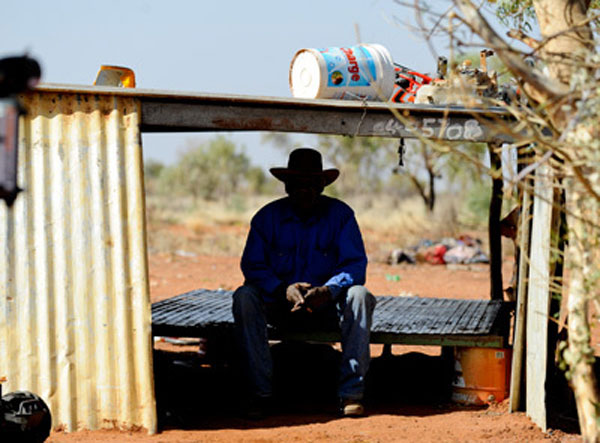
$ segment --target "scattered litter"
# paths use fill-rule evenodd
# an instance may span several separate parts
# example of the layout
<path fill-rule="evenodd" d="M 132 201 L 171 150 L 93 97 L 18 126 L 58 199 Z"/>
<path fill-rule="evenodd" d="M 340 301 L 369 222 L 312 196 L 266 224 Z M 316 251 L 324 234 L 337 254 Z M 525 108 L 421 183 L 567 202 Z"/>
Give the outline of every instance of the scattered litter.
<path fill-rule="evenodd" d="M 387 281 L 400 281 L 401 279 L 400 275 L 398 275 L 386 274 L 385 277 Z"/>
<path fill-rule="evenodd" d="M 478 247 L 462 245 L 459 245 L 455 247 L 450 249 L 444 254 L 443 259 L 446 263 L 461 264 L 484 263 L 488 263 L 489 259 Z"/>
<path fill-rule="evenodd" d="M 385 47 L 379 44 L 366 44 L 362 43 L 354 46 L 300 49 L 294 56 L 290 66 L 289 75 L 290 89 L 294 97 L 314 99 L 316 98 L 362 100 L 379 100 L 403 103 L 470 106 L 501 102 L 508 103 L 520 100 L 516 84 L 499 84 L 497 71 L 488 70 L 488 58 L 494 55 L 493 50 L 485 49 L 480 52 L 479 67 L 474 67 L 469 59 L 455 67 L 449 67 L 448 59 L 443 56 L 438 57 L 436 75 L 421 73 L 393 61 L 391 54 Z"/>
<path fill-rule="evenodd" d="M 390 257 L 388 259 L 388 264 L 399 264 L 405 262 L 411 264 L 415 264 L 416 262 L 414 254 L 409 251 L 407 251 L 400 249 L 395 249 L 390 253 Z"/>
<path fill-rule="evenodd" d="M 416 96 L 414 100 L 416 104 L 456 105 L 471 106 L 483 104 L 498 101 L 509 102 L 516 97 L 516 89 L 498 86 L 498 75 L 496 71 L 487 69 L 487 58 L 495 54 L 490 50 L 481 50 L 480 55 L 480 68 L 472 67 L 472 60 L 466 60 L 454 69 L 447 70 L 447 61 L 444 57 L 438 58 L 438 78 L 434 79 L 431 83 L 425 84 L 416 91 Z"/>
<path fill-rule="evenodd" d="M 447 246 L 443 244 L 438 244 L 427 248 L 424 252 L 423 250 L 422 260 L 431 264 L 445 264 L 444 257 L 447 250 Z"/>
<path fill-rule="evenodd" d="M 432 241 L 428 239 L 424 239 L 420 241 L 415 245 L 405 249 L 395 249 L 391 251 L 388 257 L 388 263 L 393 265 L 403 263 L 413 264 L 418 263 L 443 264 L 464 264 L 489 263 L 489 257 L 481 250 L 481 241 L 468 235 L 462 235 L 456 238 L 444 238 L 438 241 Z"/>

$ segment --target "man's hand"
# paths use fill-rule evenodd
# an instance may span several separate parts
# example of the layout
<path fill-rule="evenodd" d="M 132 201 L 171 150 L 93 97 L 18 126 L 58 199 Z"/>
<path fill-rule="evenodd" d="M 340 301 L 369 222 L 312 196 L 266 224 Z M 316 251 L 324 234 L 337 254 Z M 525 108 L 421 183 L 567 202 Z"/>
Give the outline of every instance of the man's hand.
<path fill-rule="evenodd" d="M 332 296 L 331 292 L 327 286 L 322 286 L 309 289 L 307 293 L 304 296 L 304 302 L 306 309 L 310 312 L 317 310 L 326 304 L 332 301 Z"/>
<path fill-rule="evenodd" d="M 305 302 L 304 294 L 311 288 L 311 284 L 303 282 L 299 282 L 289 285 L 286 290 L 286 298 L 292 305 L 291 312 L 299 311 L 303 306 Z"/>

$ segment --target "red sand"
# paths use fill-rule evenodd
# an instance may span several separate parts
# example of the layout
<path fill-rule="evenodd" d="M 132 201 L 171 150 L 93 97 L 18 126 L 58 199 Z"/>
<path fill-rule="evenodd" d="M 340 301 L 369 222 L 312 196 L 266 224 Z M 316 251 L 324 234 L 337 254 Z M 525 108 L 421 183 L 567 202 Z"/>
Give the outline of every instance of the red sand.
<path fill-rule="evenodd" d="M 477 409 L 452 405 L 401 405 L 396 410 L 374 407 L 367 417 L 356 419 L 340 418 L 331 413 L 278 414 L 258 422 L 248 422 L 236 417 L 221 416 L 207 420 L 200 416 L 193 430 L 169 430 L 150 436 L 143 432 L 125 432 L 113 430 L 71 432 L 52 432 L 49 442 L 229 442 L 233 441 L 252 442 L 308 441 L 317 442 L 476 441 L 484 440 L 521 442 L 526 441 L 580 441 L 579 435 L 553 429 L 545 434 L 522 413 L 508 414 L 507 401 L 481 409 Z M 407 292 L 424 297 L 473 298 L 487 298 L 489 294 L 488 267 L 484 264 L 452 270 L 442 266 L 424 265 L 391 266 L 373 262 L 369 266 L 367 285 L 373 293 L 395 295 Z M 200 287 L 234 289 L 242 280 L 237 257 L 222 257 L 208 256 L 186 257 L 162 254 L 150 256 L 150 280 L 152 300 L 156 301 Z M 424 348 L 395 346 L 394 354 L 418 350 L 429 354 L 436 348 Z M 512 269 L 511 262 L 504 265 L 505 280 L 509 280 Z M 374 355 L 380 353 L 380 347 L 373 346 Z"/>

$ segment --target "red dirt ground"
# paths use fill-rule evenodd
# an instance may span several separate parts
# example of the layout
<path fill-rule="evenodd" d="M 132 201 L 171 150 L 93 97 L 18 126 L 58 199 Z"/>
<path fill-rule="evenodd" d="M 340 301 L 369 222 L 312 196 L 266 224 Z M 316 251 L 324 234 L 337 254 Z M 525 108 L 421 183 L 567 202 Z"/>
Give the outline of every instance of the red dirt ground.
<path fill-rule="evenodd" d="M 551 430 L 545 433 L 535 426 L 524 413 L 508 413 L 507 401 L 484 408 L 474 408 L 448 404 L 418 404 L 404 403 L 397 406 L 373 406 L 366 417 L 357 419 L 338 418 L 332 411 L 318 407 L 301 412 L 291 413 L 284 411 L 259 422 L 250 422 L 235 416 L 210 416 L 200 413 L 190 429 L 168 429 L 151 436 L 143 432 L 102 431 L 66 433 L 52 432 L 49 442 L 228 442 L 265 442 L 296 441 L 327 442 L 463 441 L 580 441 L 580 436 L 561 430 Z M 489 293 L 488 265 L 477 265 L 451 269 L 444 266 L 424 265 L 392 266 L 380 263 L 370 263 L 368 273 L 367 286 L 375 294 L 399 295 L 410 293 L 424 297 L 467 298 L 487 298 Z M 172 254 L 157 254 L 150 257 L 150 281 L 152 300 L 155 301 L 198 288 L 215 288 L 234 289 L 242 280 L 237 257 L 201 256 L 180 256 Z M 417 351 L 430 354 L 439 353 L 439 349 L 395 346 L 394 355 Z M 506 262 L 504 268 L 505 281 L 509 279 L 512 271 L 512 263 Z M 381 348 L 373 346 L 373 354 L 377 355 Z"/>

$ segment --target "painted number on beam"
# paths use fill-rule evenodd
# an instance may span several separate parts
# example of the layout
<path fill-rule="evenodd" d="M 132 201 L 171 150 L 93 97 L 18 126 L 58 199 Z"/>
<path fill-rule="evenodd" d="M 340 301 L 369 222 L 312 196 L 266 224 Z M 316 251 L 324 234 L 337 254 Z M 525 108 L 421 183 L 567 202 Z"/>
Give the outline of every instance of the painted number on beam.
<path fill-rule="evenodd" d="M 477 140 L 483 136 L 483 131 L 478 121 L 474 119 L 470 119 L 463 122 L 448 122 L 448 120 L 443 118 L 424 118 L 420 127 L 414 128 L 421 131 L 421 135 L 426 138 L 436 138 L 452 140 Z M 376 134 L 402 135 L 403 133 L 410 132 L 412 128 L 408 128 L 401 122 L 394 118 L 391 118 L 385 122 L 378 122 L 374 125 L 373 130 Z"/>

